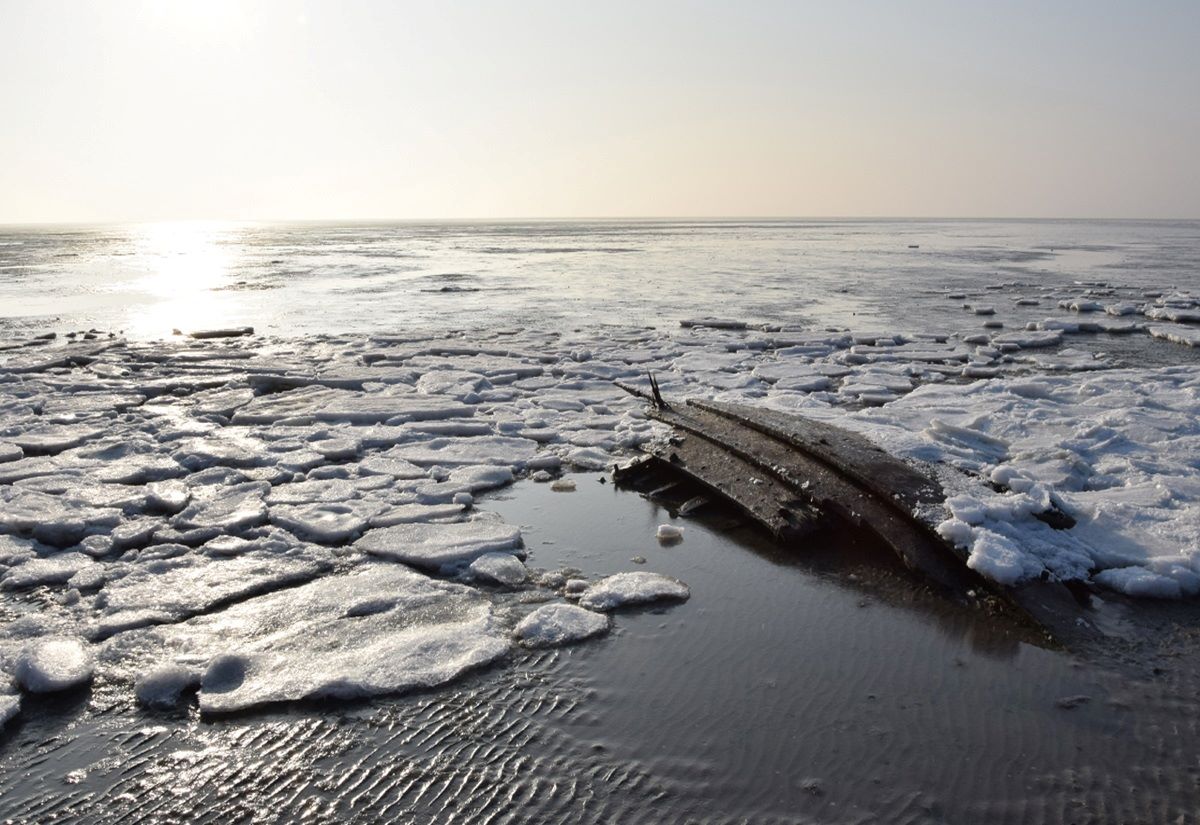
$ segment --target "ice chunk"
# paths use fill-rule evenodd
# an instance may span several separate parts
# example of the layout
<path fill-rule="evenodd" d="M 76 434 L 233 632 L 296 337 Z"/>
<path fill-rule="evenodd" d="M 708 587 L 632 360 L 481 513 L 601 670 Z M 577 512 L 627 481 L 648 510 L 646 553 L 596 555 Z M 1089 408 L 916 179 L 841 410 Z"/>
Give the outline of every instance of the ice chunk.
<path fill-rule="evenodd" d="M 389 453 L 390 457 L 401 458 L 417 465 L 424 466 L 504 465 L 521 469 L 537 452 L 538 443 L 530 439 L 501 436 L 480 436 L 461 438 L 437 438 L 426 441 L 397 446 Z"/>
<path fill-rule="evenodd" d="M 368 457 L 358 463 L 357 468 L 362 475 L 382 475 L 391 476 L 397 479 L 408 480 L 423 478 L 428 474 L 426 470 L 400 457 L 393 455 L 390 452 Z"/>
<path fill-rule="evenodd" d="M 0 580 L 0 586 L 7 590 L 24 589 L 38 586 L 63 584 L 81 572 L 99 566 L 85 554 L 77 552 L 63 552 L 42 558 L 32 558 L 8 570 Z"/>
<path fill-rule="evenodd" d="M 1022 349 L 1048 347 L 1056 346 L 1062 343 L 1064 333 L 1060 330 L 1047 330 L 1043 331 L 1017 331 L 1000 334 L 993 337 L 991 343 L 998 346 L 1006 344 L 1012 344 Z"/>
<path fill-rule="evenodd" d="M 101 532 L 119 525 L 122 515 L 120 511 L 112 508 L 91 508 L 85 502 L 68 495 L 50 495 L 35 491 L 0 485 L 0 532 L 28 534 L 39 541 L 56 547 L 65 548 L 76 544 L 91 532 Z"/>
<path fill-rule="evenodd" d="M 747 322 L 734 319 L 707 316 L 703 317 L 684 319 L 680 320 L 679 325 L 684 328 L 707 327 L 712 329 L 731 330 L 745 330 L 748 326 Z"/>
<path fill-rule="evenodd" d="M 238 337 L 254 335 L 254 328 L 249 326 L 244 327 L 224 328 L 200 330 L 190 331 L 187 336 L 194 339 L 202 340 L 218 338 Z"/>
<path fill-rule="evenodd" d="M 514 636 L 524 646 L 540 648 L 569 644 L 606 633 L 611 625 L 611 618 L 605 614 L 595 612 L 573 605 L 559 603 L 541 606 L 526 616 L 515 627 Z"/>
<path fill-rule="evenodd" d="M 370 527 L 379 528 L 417 522 L 426 522 L 453 518 L 462 514 L 465 509 L 464 505 L 456 502 L 435 504 L 411 503 L 386 508 L 369 519 Z"/>
<path fill-rule="evenodd" d="M 0 534 L 0 566 L 11 567 L 22 563 L 27 560 L 31 559 L 36 555 L 39 548 L 35 542 L 14 536 Z"/>
<path fill-rule="evenodd" d="M 367 528 L 368 520 L 382 510 L 385 505 L 371 502 L 326 502 L 297 506 L 278 506 L 271 509 L 270 518 L 273 523 L 285 528 L 301 538 L 322 544 L 342 544 L 359 535 Z"/>
<path fill-rule="evenodd" d="M 358 495 L 358 488 L 353 482 L 343 479 L 320 479 L 290 483 L 274 486 L 266 497 L 266 501 L 269 505 L 292 504 L 307 504 L 321 502 L 338 502 L 350 500 Z"/>
<path fill-rule="evenodd" d="M 254 390 L 244 387 L 232 389 L 220 389 L 193 394 L 189 399 L 192 403 L 191 410 L 196 416 L 204 416 L 213 415 L 225 417 L 229 417 L 239 408 L 250 402 L 255 397 Z"/>
<path fill-rule="evenodd" d="M 0 694 L 0 729 L 20 711 L 21 703 L 20 696 L 15 694 Z"/>
<path fill-rule="evenodd" d="M 36 640 L 22 650 L 17 658 L 14 675 L 19 685 L 25 690 L 32 693 L 49 693 L 73 688 L 90 682 L 94 668 L 94 659 L 87 645 L 78 639 L 69 637 L 53 637 Z"/>
<path fill-rule="evenodd" d="M 596 448 L 581 448 L 569 451 L 565 457 L 567 463 L 581 470 L 598 471 L 603 471 L 615 464 L 616 460 L 609 452 Z"/>
<path fill-rule="evenodd" d="M 468 569 L 469 574 L 476 579 L 508 586 L 516 586 L 528 580 L 529 571 L 524 564 L 510 553 L 498 552 L 489 552 L 481 555 L 471 562 Z"/>
<path fill-rule="evenodd" d="M 1036 558 L 1022 550 L 1011 538 L 988 529 L 976 528 L 967 563 L 974 570 L 1001 584 L 1010 585 L 1035 577 L 1041 573 L 1044 567 Z"/>
<path fill-rule="evenodd" d="M 184 440 L 173 453 L 173 458 L 185 467 L 192 471 L 218 466 L 239 468 L 264 466 L 272 462 L 273 456 L 264 442 L 245 433 L 222 432 L 216 435 Z"/>
<path fill-rule="evenodd" d="M 510 644 L 493 618 L 490 603 L 472 588 L 435 580 L 398 565 L 370 564 L 348 575 L 327 577 L 283 593 L 272 594 L 236 605 L 217 616 L 203 616 L 168 631 L 166 638 L 203 648 L 215 641 L 221 646 L 203 674 L 199 696 L 201 712 L 230 712 L 258 705 L 312 698 L 358 698 L 440 685 L 506 654 Z"/>
<path fill-rule="evenodd" d="M 438 570 L 467 564 L 487 552 L 518 549 L 522 540 L 519 528 L 498 521 L 478 520 L 448 524 L 404 524 L 370 530 L 353 545 L 361 551 L 426 569 Z"/>
<path fill-rule="evenodd" d="M 97 596 L 94 604 L 99 614 L 88 635 L 95 639 L 103 639 L 132 628 L 177 621 L 256 594 L 308 581 L 331 568 L 329 561 L 323 557 L 310 554 L 281 555 L 272 553 L 249 553 L 230 558 L 189 557 L 185 559 L 141 565 L 124 577 L 106 584 Z"/>
<path fill-rule="evenodd" d="M 1144 315 L 1154 320 L 1165 320 L 1177 323 L 1200 323 L 1200 310 L 1183 308 L 1163 307 L 1155 307 L 1144 310 Z"/>
<path fill-rule="evenodd" d="M 586 589 L 581 596 L 579 603 L 582 607 L 594 610 L 608 611 L 622 607 L 663 600 L 686 600 L 690 595 L 690 589 L 682 581 L 659 574 L 638 571 L 615 574 L 600 580 Z"/>
<path fill-rule="evenodd" d="M 154 708 L 169 708 L 178 704 L 183 693 L 191 689 L 198 688 L 201 682 L 202 672 L 198 669 L 176 664 L 170 664 L 155 668 L 137 678 L 135 685 L 135 697 L 140 704 Z"/>
<path fill-rule="evenodd" d="M 22 448 L 14 444 L 0 441 L 0 463 L 4 463 L 19 460 L 24 457 L 24 452 Z"/>
<path fill-rule="evenodd" d="M 1159 574 L 1140 566 L 1130 566 L 1104 570 L 1095 574 L 1094 580 L 1107 587 L 1134 597 L 1177 599 L 1184 595 L 1180 584 L 1176 579 Z"/>
<path fill-rule="evenodd" d="M 360 440 L 349 438 L 330 438 L 313 442 L 308 446 L 326 459 L 332 461 L 343 461 L 352 459 L 358 456 L 362 449 L 362 444 Z"/>
<path fill-rule="evenodd" d="M 248 482 L 225 487 L 205 488 L 192 503 L 173 519 L 172 523 L 177 529 L 186 530 L 201 528 L 213 528 L 224 531 L 234 532 L 263 523 L 267 518 L 267 508 L 262 496 L 271 488 L 268 484 L 261 482 Z"/>
<path fill-rule="evenodd" d="M 6 436 L 6 441 L 22 450 L 25 455 L 53 455 L 77 447 L 86 441 L 99 437 L 104 432 L 92 426 L 83 424 L 79 425 L 47 426 L 21 433 Z"/>
<path fill-rule="evenodd" d="M 956 518 L 950 518 L 937 525 L 937 532 L 942 538 L 956 547 L 965 549 L 970 547 L 974 534 L 972 526 L 966 522 Z"/>
<path fill-rule="evenodd" d="M 415 385 L 420 392 L 428 394 L 446 395 L 461 401 L 473 394 L 477 394 L 493 388 L 493 384 L 485 377 L 480 374 L 458 370 L 431 370 L 420 377 Z"/>
<path fill-rule="evenodd" d="M 146 486 L 147 494 L 147 506 L 151 509 L 170 514 L 174 514 L 186 507 L 191 497 L 191 490 L 182 481 L 163 481 L 151 483 Z"/>
<path fill-rule="evenodd" d="M 1155 338 L 1190 347 L 1200 348 L 1200 329 L 1177 326 L 1173 327 L 1162 325 L 1154 325 L 1149 328 L 1149 333 Z"/>
<path fill-rule="evenodd" d="M 445 481 L 420 485 L 414 488 L 414 492 L 419 499 L 426 503 L 434 503 L 452 500 L 461 493 L 473 493 L 506 485 L 513 481 L 512 470 L 506 466 L 491 466 L 485 465 L 460 467 L 450 472 Z"/>
<path fill-rule="evenodd" d="M 407 388 L 399 389 L 390 388 L 379 392 L 366 392 L 311 386 L 260 397 L 238 410 L 232 418 L 235 424 L 260 424 L 309 420 L 358 424 L 392 423 L 473 416 L 474 408 L 451 399 L 427 395 Z"/>
<path fill-rule="evenodd" d="M 684 528 L 668 524 L 661 524 L 657 527 L 655 536 L 659 542 L 665 544 L 682 542 L 683 536 Z"/>

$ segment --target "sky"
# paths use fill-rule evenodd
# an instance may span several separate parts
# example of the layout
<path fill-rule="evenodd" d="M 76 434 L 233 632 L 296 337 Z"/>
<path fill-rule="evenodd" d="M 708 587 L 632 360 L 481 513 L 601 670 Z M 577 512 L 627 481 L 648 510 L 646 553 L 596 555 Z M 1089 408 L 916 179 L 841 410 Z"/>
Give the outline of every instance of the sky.
<path fill-rule="evenodd" d="M 720 216 L 895 216 L 1200 218 L 1200 2 L 968 2 L 605 0 L 410 2 L 392 0 L 0 0 L 0 223 L 219 220 Z"/>

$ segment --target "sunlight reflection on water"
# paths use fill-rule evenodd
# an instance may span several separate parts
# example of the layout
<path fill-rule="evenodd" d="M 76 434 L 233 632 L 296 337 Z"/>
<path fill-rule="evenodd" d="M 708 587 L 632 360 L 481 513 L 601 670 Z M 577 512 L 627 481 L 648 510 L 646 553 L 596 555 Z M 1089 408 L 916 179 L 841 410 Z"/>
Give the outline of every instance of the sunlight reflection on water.
<path fill-rule="evenodd" d="M 184 332 L 225 325 L 240 314 L 234 294 L 220 290 L 230 284 L 236 256 L 237 228 L 228 224 L 205 222 L 175 222 L 140 225 L 130 240 L 131 253 L 143 274 L 139 277 L 113 286 L 113 291 L 148 297 L 149 301 L 136 301 L 128 322 L 129 332 L 138 337 L 160 335 L 182 326 Z"/>

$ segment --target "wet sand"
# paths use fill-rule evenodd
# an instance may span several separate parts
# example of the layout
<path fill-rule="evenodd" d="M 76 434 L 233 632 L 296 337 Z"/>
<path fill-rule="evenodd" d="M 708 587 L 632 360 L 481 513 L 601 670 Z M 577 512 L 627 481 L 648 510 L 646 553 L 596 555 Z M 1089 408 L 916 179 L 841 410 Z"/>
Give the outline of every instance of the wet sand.
<path fill-rule="evenodd" d="M 154 712 L 131 705 L 128 688 L 99 681 L 89 693 L 28 705 L 0 737 L 0 816 L 18 821 L 115 821 L 712 822 L 1174 822 L 1200 808 L 1200 775 L 1196 743 L 1200 707 L 1186 663 L 1128 656 L 1108 662 L 1030 646 L 988 620 L 929 595 L 888 565 L 835 543 L 783 551 L 723 516 L 683 520 L 684 542 L 662 547 L 652 535 L 671 516 L 656 504 L 579 473 L 576 493 L 560 493 L 526 480 L 480 503 L 523 527 L 531 568 L 578 567 L 590 576 L 630 569 L 630 558 L 644 556 L 643 569 L 678 576 L 693 588 L 686 604 L 619 613 L 610 637 L 548 652 L 524 652 L 438 691 L 352 704 L 310 703 L 202 722 L 195 711 Z M 515 613 L 529 610 L 513 594 L 505 602 Z"/>

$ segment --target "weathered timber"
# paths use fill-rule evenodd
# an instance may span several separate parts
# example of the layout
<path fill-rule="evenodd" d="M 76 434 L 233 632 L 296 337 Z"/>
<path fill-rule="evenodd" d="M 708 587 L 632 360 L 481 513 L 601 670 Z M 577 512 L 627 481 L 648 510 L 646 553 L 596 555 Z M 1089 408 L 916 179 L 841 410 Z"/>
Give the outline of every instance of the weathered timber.
<path fill-rule="evenodd" d="M 702 436 L 686 435 L 672 440 L 668 450 L 656 456 L 677 473 L 726 499 L 781 541 L 794 540 L 812 532 L 822 525 L 822 515 L 816 507 L 806 502 L 787 486 L 771 480 L 757 464 L 733 452 L 714 449 Z M 681 417 L 673 413 L 665 413 L 675 418 Z"/>
<path fill-rule="evenodd" d="M 945 498 L 941 485 L 934 479 L 892 456 L 861 435 L 829 424 L 772 410 L 728 403 L 692 401 L 691 406 L 723 416 L 778 440 L 826 465 L 883 501 L 890 503 L 911 515 L 924 508 L 941 506 Z"/>
<path fill-rule="evenodd" d="M 952 549 L 889 495 L 882 495 L 875 484 L 864 483 L 843 468 L 852 462 L 864 475 L 869 474 L 868 453 L 839 464 L 828 462 L 808 450 L 800 449 L 788 439 L 746 424 L 746 413 L 734 418 L 695 403 L 678 410 L 651 409 L 650 416 L 673 426 L 684 435 L 672 442 L 667 456 L 660 455 L 681 471 L 731 500 L 781 540 L 795 538 L 822 524 L 822 514 L 832 516 L 854 527 L 874 534 L 894 551 L 904 565 L 957 594 L 985 586 L 980 576 L 965 566 Z M 931 498 L 937 485 L 918 473 L 902 474 L 897 460 L 880 451 L 870 455 L 883 477 L 904 478 L 915 495 Z"/>
<path fill-rule="evenodd" d="M 642 471 L 632 467 L 622 474 L 627 478 L 655 468 L 691 480 L 730 502 L 781 541 L 790 543 L 816 530 L 839 524 L 871 535 L 908 569 L 962 602 L 990 605 L 991 609 L 1043 634 L 1043 640 L 1074 645 L 1094 640 L 1099 630 L 1080 616 L 1088 595 L 1053 581 L 1036 581 L 1010 589 L 989 581 L 967 566 L 965 558 L 932 530 L 928 516 L 940 512 L 946 495 L 935 478 L 897 459 L 859 435 L 825 423 L 749 406 L 695 400 L 671 407 L 661 402 L 661 395 L 619 384 L 623 389 L 649 402 L 648 416 L 673 426 L 676 434 L 666 443 L 652 448 Z"/>

